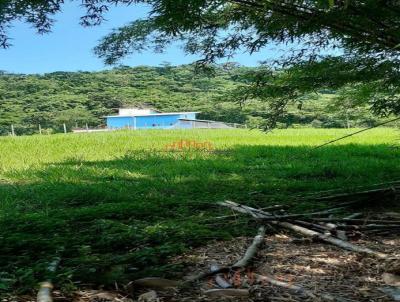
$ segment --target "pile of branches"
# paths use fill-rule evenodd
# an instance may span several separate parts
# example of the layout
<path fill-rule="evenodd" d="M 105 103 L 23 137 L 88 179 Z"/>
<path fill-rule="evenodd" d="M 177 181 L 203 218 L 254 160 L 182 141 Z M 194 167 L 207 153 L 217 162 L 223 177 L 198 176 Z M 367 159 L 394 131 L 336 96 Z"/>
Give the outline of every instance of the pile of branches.
<path fill-rule="evenodd" d="M 359 238 L 363 233 L 368 234 L 391 234 L 395 232 L 400 232 L 400 220 L 382 219 L 374 219 L 362 218 L 363 213 L 354 213 L 348 216 L 341 218 L 332 217 L 332 214 L 345 209 L 356 202 L 343 203 L 336 207 L 316 212 L 296 214 L 289 213 L 282 209 L 283 206 L 272 206 L 274 210 L 280 209 L 278 213 L 275 211 L 267 211 L 269 208 L 259 209 L 229 201 L 219 202 L 219 205 L 226 207 L 236 212 L 249 215 L 254 219 L 272 227 L 278 227 L 292 231 L 304 237 L 308 237 L 315 241 L 326 242 L 347 250 L 370 255 L 382 259 L 387 259 L 391 258 L 389 255 L 350 243 L 349 239 Z"/>
<path fill-rule="evenodd" d="M 354 204 L 358 203 L 371 194 L 392 194 L 394 190 L 378 189 L 366 192 L 366 191 L 352 195 L 346 194 L 340 194 L 321 197 L 321 199 L 337 201 L 337 199 L 346 200 L 332 207 L 319 211 L 307 213 L 290 213 L 288 206 L 276 205 L 260 209 L 230 201 L 219 202 L 218 205 L 232 210 L 236 214 L 219 217 L 223 219 L 231 218 L 238 213 L 246 215 L 257 221 L 260 226 L 257 234 L 241 259 L 231 265 L 220 267 L 216 264 L 211 266 L 209 271 L 204 271 L 197 275 L 190 276 L 181 281 L 173 281 L 160 278 L 146 278 L 134 281 L 133 285 L 148 287 L 183 287 L 208 278 L 214 278 L 213 283 L 218 287 L 206 290 L 202 293 L 211 297 L 246 297 L 250 295 L 248 286 L 243 287 L 233 284 L 235 274 L 245 276 L 247 284 L 269 284 L 280 287 L 312 300 L 333 301 L 350 301 L 344 298 L 332 295 L 328 293 L 317 293 L 299 285 L 283 281 L 271 275 L 261 275 L 247 270 L 253 259 L 262 245 L 267 228 L 276 229 L 284 229 L 297 234 L 304 240 L 328 243 L 343 249 L 390 262 L 398 263 L 399 259 L 394 256 L 353 243 L 355 239 L 367 234 L 387 234 L 400 233 L 400 221 L 394 217 L 382 219 L 364 217 L 364 213 L 356 213 L 343 217 L 334 217 L 335 214 L 349 210 Z M 399 275 L 385 273 L 388 279 L 396 280 L 393 288 L 385 287 L 392 291 L 387 294 L 393 297 L 400 294 Z"/>
<path fill-rule="evenodd" d="M 237 273 L 246 275 L 248 284 L 269 284 L 289 290 L 297 294 L 313 300 L 332 301 L 350 301 L 327 293 L 316 293 L 299 285 L 283 281 L 272 276 L 262 275 L 254 273 L 249 274 L 247 269 L 256 256 L 264 241 L 266 229 L 283 229 L 300 235 L 300 241 L 321 242 L 327 243 L 352 252 L 399 264 L 400 259 L 392 255 L 353 243 L 357 239 L 365 235 L 372 235 L 400 234 L 400 214 L 383 217 L 366 217 L 362 212 L 355 212 L 348 216 L 338 217 L 338 213 L 349 212 L 351 207 L 374 196 L 396 198 L 399 187 L 393 186 L 389 188 L 382 188 L 350 194 L 332 194 L 313 198 L 327 202 L 334 201 L 336 206 L 319 211 L 304 213 L 290 213 L 287 205 L 276 205 L 260 209 L 230 201 L 218 202 L 219 206 L 230 209 L 235 214 L 219 217 L 223 219 L 231 218 L 239 214 L 244 214 L 257 221 L 260 226 L 251 244 L 247 249 L 241 259 L 230 265 L 220 267 L 216 264 L 212 265 L 209 270 L 196 275 L 188 276 L 182 280 L 171 280 L 155 277 L 141 279 L 133 281 L 129 285 L 133 287 L 156 288 L 160 289 L 171 288 L 186 288 L 203 280 L 213 278 L 217 288 L 205 290 L 204 294 L 211 297 L 248 297 L 250 293 L 248 287 L 242 287 L 233 284 L 232 279 L 226 276 L 233 276 Z M 381 291 L 387 290 L 386 294 L 392 297 L 396 301 L 400 301 L 400 264 L 399 271 L 394 273 L 385 273 L 383 277 L 386 283 L 394 286 L 386 287 Z M 51 302 L 51 287 L 45 283 L 39 292 L 37 302 Z M 159 301 L 156 291 L 150 291 L 140 296 L 138 301 L 149 302 Z"/>

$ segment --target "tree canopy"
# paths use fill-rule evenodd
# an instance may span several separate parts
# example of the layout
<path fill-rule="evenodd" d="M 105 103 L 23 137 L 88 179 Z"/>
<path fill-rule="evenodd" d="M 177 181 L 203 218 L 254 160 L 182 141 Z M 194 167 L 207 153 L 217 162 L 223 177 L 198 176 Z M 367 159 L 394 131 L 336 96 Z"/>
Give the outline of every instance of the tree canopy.
<path fill-rule="evenodd" d="M 85 27 L 102 23 L 104 13 L 113 5 L 125 5 L 146 4 L 151 8 L 147 18 L 135 21 L 115 30 L 105 37 L 95 49 L 95 53 L 108 64 L 114 64 L 127 55 L 145 50 L 162 51 L 174 41 L 182 41 L 186 52 L 201 55 L 200 66 L 208 66 L 221 58 L 228 57 L 239 51 L 251 53 L 262 50 L 269 43 L 281 43 L 295 46 L 277 62 L 267 62 L 265 68 L 248 77 L 258 80 L 249 83 L 245 88 L 239 86 L 237 98 L 244 100 L 250 97 L 268 101 L 274 96 L 271 105 L 271 116 L 279 114 L 288 102 L 298 102 L 304 93 L 329 88 L 339 89 L 347 87 L 347 98 L 363 99 L 375 113 L 385 115 L 400 112 L 399 97 L 400 2 L 396 0 L 212 0 L 85 0 L 81 3 L 85 10 L 80 21 Z M 38 0 L 21 1 L 2 1 L 0 17 L 0 40 L 3 47 L 8 45 L 6 30 L 13 20 L 23 20 L 34 25 L 40 33 L 49 31 L 53 21 L 51 17 L 62 8 L 63 0 L 44 1 Z M 337 49 L 334 56 L 326 51 Z"/>
<path fill-rule="evenodd" d="M 39 133 L 39 123 L 43 133 L 63 131 L 63 123 L 69 128 L 77 127 L 85 128 L 87 123 L 91 128 L 104 124 L 104 115 L 116 114 L 118 107 L 141 106 L 153 107 L 165 112 L 186 111 L 200 111 L 199 118 L 247 125 L 252 128 L 262 128 L 271 117 L 270 107 L 274 102 L 275 91 L 264 86 L 265 91 L 254 87 L 255 75 L 266 72 L 264 68 L 246 67 L 231 64 L 215 66 L 213 77 L 196 73 L 194 65 L 171 66 L 167 64 L 157 67 L 118 67 L 111 70 L 96 72 L 58 72 L 42 75 L 0 74 L 0 135 L 9 134 L 12 123 L 17 134 Z M 283 108 L 284 113 L 276 117 L 276 122 L 279 127 L 327 127 L 370 126 L 382 121 L 368 112 L 368 107 L 344 95 L 330 91 L 318 94 L 311 93 L 297 99 L 305 104 L 299 107 L 292 103 Z M 256 91 L 270 95 L 268 102 L 256 98 Z M 242 102 L 242 97 L 247 99 L 242 106 L 238 106 L 238 102 Z M 340 97 L 345 100 L 337 102 Z"/>

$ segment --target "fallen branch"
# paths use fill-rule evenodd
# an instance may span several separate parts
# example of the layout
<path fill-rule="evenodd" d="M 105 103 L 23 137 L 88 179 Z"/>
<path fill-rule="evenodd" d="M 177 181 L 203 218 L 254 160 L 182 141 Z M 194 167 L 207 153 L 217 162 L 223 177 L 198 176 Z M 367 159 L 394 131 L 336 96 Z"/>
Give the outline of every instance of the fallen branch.
<path fill-rule="evenodd" d="M 308 229 L 304 227 L 292 224 L 288 222 L 274 222 L 278 225 L 306 236 L 313 238 L 318 238 L 318 239 L 329 243 L 350 251 L 357 252 L 374 256 L 380 259 L 387 259 L 391 258 L 389 255 L 381 252 L 375 251 L 371 249 L 359 246 L 353 244 L 331 236 L 322 234 L 318 232 Z"/>
<path fill-rule="evenodd" d="M 299 225 L 300 225 L 311 228 L 316 229 L 320 231 L 331 231 L 335 229 L 336 227 L 325 225 L 321 225 L 308 222 L 299 220 L 295 220 L 294 222 Z"/>
<path fill-rule="evenodd" d="M 254 257 L 257 253 L 258 250 L 260 246 L 263 242 L 265 234 L 265 226 L 264 228 L 263 226 L 259 228 L 258 233 L 254 238 L 252 243 L 247 249 L 243 257 L 234 264 L 233 263 L 232 268 L 243 268 L 247 267 L 249 263 Z"/>
<path fill-rule="evenodd" d="M 271 220 L 270 223 L 293 231 L 312 238 L 317 238 L 321 240 L 337 246 L 347 250 L 371 255 L 381 259 L 386 259 L 391 258 L 387 254 L 375 251 L 371 249 L 358 246 L 342 240 L 333 237 L 329 235 L 322 234 L 316 231 L 284 221 L 276 221 Z M 247 206 L 243 206 L 232 202 L 220 202 L 219 204 L 223 206 L 227 207 L 233 210 L 238 209 L 246 209 L 241 212 L 251 215 L 256 218 L 263 220 L 266 218 L 270 218 L 269 213 L 265 213 L 263 214 L 261 210 L 256 210 L 257 213 L 252 212 L 252 208 Z"/>
<path fill-rule="evenodd" d="M 262 211 L 270 211 L 268 210 L 278 211 L 278 210 L 282 211 L 289 208 L 289 206 L 283 205 L 272 205 L 274 206 L 270 206 L 261 208 Z M 230 218 L 234 218 L 238 216 L 236 212 L 235 214 L 212 217 L 208 219 L 201 221 L 204 222 L 217 220 L 221 220 Z M 273 215 L 272 213 L 271 215 Z"/>
<path fill-rule="evenodd" d="M 203 272 L 197 275 L 191 276 L 187 278 L 185 282 L 183 282 L 184 285 L 193 282 L 212 276 L 222 273 L 225 273 L 242 268 L 245 268 L 256 254 L 259 248 L 263 241 L 265 234 L 265 227 L 260 227 L 257 234 L 254 238 L 252 243 L 247 249 L 243 257 L 231 266 L 222 267 L 217 269 L 206 272 Z"/>
<path fill-rule="evenodd" d="M 247 214 L 251 215 L 254 219 L 261 219 L 265 221 L 274 221 L 287 220 L 297 218 L 301 218 L 314 216 L 318 216 L 330 214 L 346 209 L 347 207 L 345 206 L 333 208 L 321 211 L 306 213 L 298 214 L 276 215 L 270 213 L 262 210 L 243 205 L 227 200 L 227 201 L 217 203 L 220 205 L 228 207 L 233 210 L 243 214 Z"/>

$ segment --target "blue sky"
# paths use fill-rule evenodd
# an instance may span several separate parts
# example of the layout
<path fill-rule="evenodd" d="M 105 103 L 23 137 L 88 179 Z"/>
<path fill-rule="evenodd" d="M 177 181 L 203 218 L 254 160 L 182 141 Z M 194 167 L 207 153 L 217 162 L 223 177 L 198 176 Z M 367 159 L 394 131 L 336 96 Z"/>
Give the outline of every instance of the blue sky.
<path fill-rule="evenodd" d="M 146 6 L 112 7 L 106 16 L 108 21 L 98 27 L 84 28 L 79 25 L 79 18 L 85 12 L 79 6 L 78 2 L 68 3 L 64 6 L 63 12 L 55 16 L 56 22 L 52 33 L 44 35 L 38 35 L 30 25 L 23 23 L 15 23 L 9 32 L 13 46 L 6 50 L 0 49 L 0 70 L 17 73 L 42 73 L 58 71 L 75 71 L 79 70 L 88 71 L 102 70 L 110 67 L 104 65 L 102 61 L 94 55 L 92 49 L 102 37 L 109 33 L 112 28 L 116 28 L 136 19 L 145 17 L 148 11 Z M 146 65 L 157 66 L 164 62 L 168 62 L 174 65 L 189 63 L 195 61 L 198 57 L 186 55 L 179 45 L 173 45 L 164 54 L 156 54 L 149 52 L 132 55 L 120 63 L 131 66 Z M 231 60 L 247 66 L 254 66 L 260 61 L 276 56 L 276 49 L 267 49 L 254 55 L 244 54 L 239 54 Z"/>

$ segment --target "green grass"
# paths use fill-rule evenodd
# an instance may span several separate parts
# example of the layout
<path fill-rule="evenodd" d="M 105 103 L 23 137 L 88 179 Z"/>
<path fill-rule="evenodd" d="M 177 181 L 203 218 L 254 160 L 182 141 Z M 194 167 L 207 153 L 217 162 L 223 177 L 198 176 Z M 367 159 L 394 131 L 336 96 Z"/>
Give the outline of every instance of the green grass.
<path fill-rule="evenodd" d="M 211 239 L 223 239 L 245 233 L 248 228 L 231 225 L 216 225 L 207 220 L 211 216 L 220 215 L 223 210 L 212 206 L 216 201 L 229 199 L 257 206 L 279 203 L 292 203 L 297 210 L 324 206 L 312 201 L 297 202 L 297 196 L 317 191 L 332 189 L 351 190 L 358 186 L 400 179 L 400 150 L 393 147 L 400 136 L 396 130 L 386 128 L 373 130 L 314 151 L 314 146 L 356 130 L 310 129 L 277 130 L 269 134 L 245 130 L 149 131 L 0 138 L 0 291 L 28 290 L 47 277 L 46 268 L 55 255 L 60 255 L 62 259 L 59 269 L 53 277 L 59 287 L 77 282 L 110 285 L 115 281 L 122 282 L 144 275 L 159 275 L 179 271 L 180 267 L 170 267 L 167 260 L 171 257 Z M 165 152 L 164 146 L 180 139 L 212 142 L 217 152 Z"/>

